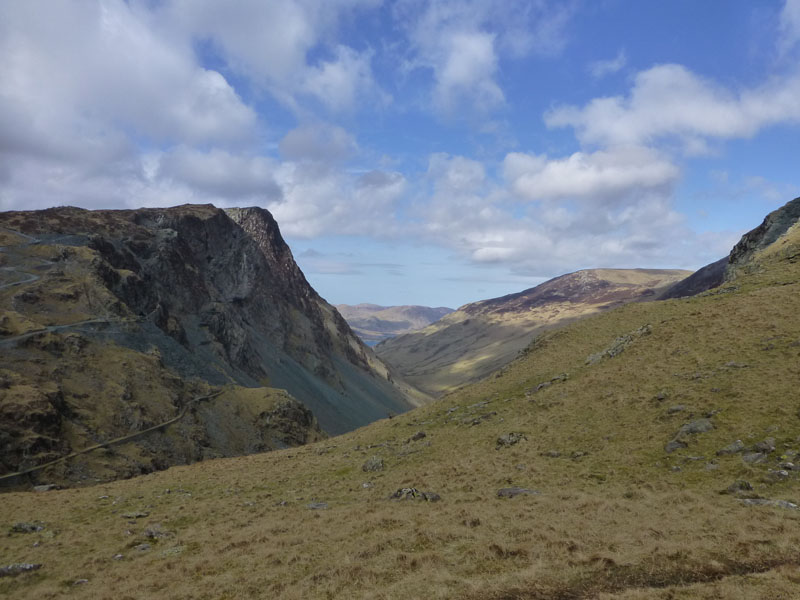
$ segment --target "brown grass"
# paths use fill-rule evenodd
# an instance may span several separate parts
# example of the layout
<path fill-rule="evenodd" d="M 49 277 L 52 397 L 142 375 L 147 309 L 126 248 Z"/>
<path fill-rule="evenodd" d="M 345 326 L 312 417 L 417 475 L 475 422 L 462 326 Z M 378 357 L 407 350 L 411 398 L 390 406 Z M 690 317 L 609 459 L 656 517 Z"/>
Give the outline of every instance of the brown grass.
<path fill-rule="evenodd" d="M 720 492 L 736 479 L 750 480 L 759 496 L 798 501 L 797 471 L 779 482 L 769 477 L 782 455 L 800 451 L 797 390 L 800 385 L 800 267 L 786 252 L 769 257 L 730 290 L 691 299 L 628 306 L 541 336 L 520 359 L 496 375 L 427 406 L 345 435 L 300 448 L 178 467 L 126 481 L 44 493 L 14 493 L 2 495 L 4 527 L 19 521 L 44 520 L 43 532 L 0 536 L 0 562 L 42 562 L 40 571 L 0 580 L 0 594 L 15 598 L 290 598 L 625 599 L 795 598 L 800 580 L 800 511 L 746 505 Z M 716 451 L 737 438 L 749 445 L 771 436 L 779 447 L 764 464 L 747 465 L 739 455 L 717 456 Z M 688 438 L 688 448 L 667 455 L 663 448 L 683 424 L 711 412 L 714 430 Z M 618 356 L 587 365 L 586 358 L 647 323 L 653 332 L 638 338 Z M 441 502 L 393 501 L 387 497 L 398 488 L 411 486 L 441 494 Z M 496 490 L 515 484 L 541 493 L 502 500 Z M 528 440 L 496 450 L 498 435 L 522 431 Z M 366 458 L 382 456 L 386 470 L 368 474 L 361 469 Z M 157 524 L 172 535 L 150 540 L 145 531 Z M 534 393 L 530 390 L 562 373 L 570 376 Z M 149 516 L 131 521 L 121 514 L 139 509 Z M 310 510 L 308 504 L 327 501 L 328 509 Z M 681 404 L 685 410 L 670 413 L 667 408 Z M 408 441 L 420 429 L 427 437 Z"/>

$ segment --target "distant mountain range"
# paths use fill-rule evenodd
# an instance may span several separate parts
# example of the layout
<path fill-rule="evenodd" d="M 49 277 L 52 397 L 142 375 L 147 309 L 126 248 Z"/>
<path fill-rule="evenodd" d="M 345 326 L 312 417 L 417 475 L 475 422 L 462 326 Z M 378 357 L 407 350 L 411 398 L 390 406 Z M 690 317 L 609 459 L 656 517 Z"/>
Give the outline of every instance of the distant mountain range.
<path fill-rule="evenodd" d="M 426 327 L 446 315 L 453 312 L 452 308 L 440 307 L 434 308 L 414 305 L 402 306 L 381 306 L 373 304 L 364 303 L 356 305 L 339 304 L 335 306 L 357 335 L 366 343 L 371 346 L 383 340 Z"/>
<path fill-rule="evenodd" d="M 641 269 L 591 269 L 560 276 L 528 290 L 498 298 L 467 304 L 426 328 L 384 341 L 375 347 L 378 356 L 394 367 L 407 381 L 429 394 L 438 395 L 470 382 L 477 381 L 511 361 L 528 345 L 535 334 L 595 313 L 609 310 L 626 303 L 653 300 L 675 283 L 689 276 L 692 271 Z"/>

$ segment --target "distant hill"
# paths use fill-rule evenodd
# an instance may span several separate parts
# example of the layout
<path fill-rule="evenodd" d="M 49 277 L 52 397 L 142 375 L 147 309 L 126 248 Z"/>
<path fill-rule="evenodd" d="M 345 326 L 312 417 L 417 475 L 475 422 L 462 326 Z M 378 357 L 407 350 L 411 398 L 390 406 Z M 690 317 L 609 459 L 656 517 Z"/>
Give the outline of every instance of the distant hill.
<path fill-rule="evenodd" d="M 674 283 L 690 275 L 691 271 L 642 269 L 591 269 L 560 276 L 528 290 L 498 298 L 468 304 L 424 329 L 384 341 L 375 347 L 378 356 L 394 367 L 406 380 L 429 394 L 437 395 L 469 382 L 476 381 L 513 360 L 519 351 L 527 346 L 534 334 L 598 312 L 602 312 L 629 302 L 652 300 Z"/>
<path fill-rule="evenodd" d="M 445 315 L 454 312 L 452 308 L 440 307 L 434 308 L 414 305 L 398 306 L 381 306 L 373 304 L 364 303 L 356 305 L 339 304 L 335 306 L 357 335 L 366 343 L 371 346 L 383 340 L 423 328 L 437 321 Z"/>

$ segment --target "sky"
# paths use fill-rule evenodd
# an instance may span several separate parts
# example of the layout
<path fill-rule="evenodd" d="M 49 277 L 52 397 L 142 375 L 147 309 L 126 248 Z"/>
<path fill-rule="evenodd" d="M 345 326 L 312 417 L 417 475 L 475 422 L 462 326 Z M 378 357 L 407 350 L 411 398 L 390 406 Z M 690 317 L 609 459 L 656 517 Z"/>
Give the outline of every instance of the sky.
<path fill-rule="evenodd" d="M 72 0 L 6 0 L 0 3 L 0 210 L 29 210 L 65 205 L 96 209 L 212 203 L 220 207 L 261 206 L 273 213 L 308 280 L 330 303 L 415 304 L 452 307 L 529 288 L 555 276 L 590 267 L 698 268 L 727 254 L 741 235 L 800 192 L 800 0 L 503 0 Z"/>

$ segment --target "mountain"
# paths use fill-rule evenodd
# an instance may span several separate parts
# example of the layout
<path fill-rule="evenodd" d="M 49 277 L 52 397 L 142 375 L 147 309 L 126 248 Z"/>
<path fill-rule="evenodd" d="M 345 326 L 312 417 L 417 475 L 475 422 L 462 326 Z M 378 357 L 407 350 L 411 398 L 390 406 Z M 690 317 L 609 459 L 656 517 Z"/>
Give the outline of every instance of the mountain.
<path fill-rule="evenodd" d="M 668 288 L 660 297 L 662 299 L 679 298 L 698 294 L 721 285 L 724 281 L 733 279 L 738 270 L 747 268 L 754 254 L 772 244 L 792 227 L 800 217 L 800 198 L 796 198 L 767 215 L 761 225 L 745 234 L 727 256 L 700 269 L 692 275 Z"/>
<path fill-rule="evenodd" d="M 477 381 L 511 361 L 530 341 L 536 333 L 629 302 L 652 300 L 666 287 L 686 277 L 691 272 L 678 270 L 623 269 L 590 269 L 561 276 L 522 292 L 466 305 L 424 329 L 384 341 L 375 347 L 378 356 L 394 367 L 406 380 L 427 393 L 437 395 L 469 382 Z"/>
<path fill-rule="evenodd" d="M 263 454 L 200 463 L 88 488 L 3 494 L 3 574 L 0 595 L 18 599 L 123 593 L 132 598 L 240 597 L 325 598 L 607 599 L 793 598 L 797 596 L 800 537 L 798 498 L 800 447 L 797 390 L 800 380 L 800 227 L 794 225 L 777 240 L 752 254 L 748 268 L 715 290 L 694 297 L 657 302 L 632 302 L 541 333 L 518 357 L 495 375 L 419 408 L 333 439 Z"/>
<path fill-rule="evenodd" d="M 68 207 L 31 212 L 0 212 L 0 348 L 0 418 L 3 468 L 7 471 L 38 464 L 94 444 L 130 434 L 166 422 L 185 410 L 186 418 L 158 435 L 110 449 L 107 463 L 80 458 L 58 476 L 70 480 L 123 476 L 207 457 L 225 456 L 296 444 L 321 438 L 321 429 L 333 435 L 410 408 L 417 400 L 394 382 L 391 372 L 352 332 L 343 318 L 312 289 L 296 264 L 271 214 L 258 208 L 220 210 L 212 206 L 188 205 L 174 208 L 115 211 L 91 211 Z M 225 385 L 224 396 L 198 400 Z"/>
<path fill-rule="evenodd" d="M 335 306 L 356 334 L 368 345 L 373 345 L 383 340 L 426 327 L 448 314 L 454 312 L 452 308 L 440 307 L 434 308 L 414 305 L 408 306 L 382 306 L 365 303 L 355 305 L 340 304 Z"/>

